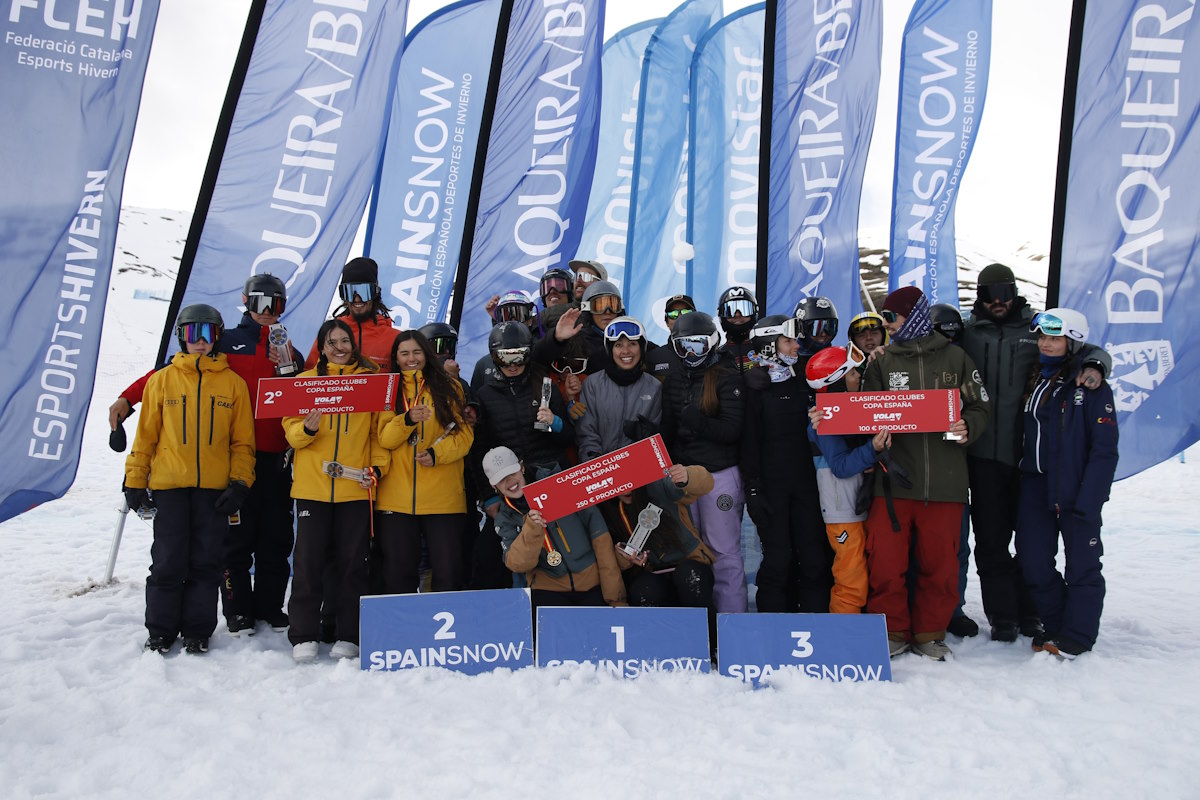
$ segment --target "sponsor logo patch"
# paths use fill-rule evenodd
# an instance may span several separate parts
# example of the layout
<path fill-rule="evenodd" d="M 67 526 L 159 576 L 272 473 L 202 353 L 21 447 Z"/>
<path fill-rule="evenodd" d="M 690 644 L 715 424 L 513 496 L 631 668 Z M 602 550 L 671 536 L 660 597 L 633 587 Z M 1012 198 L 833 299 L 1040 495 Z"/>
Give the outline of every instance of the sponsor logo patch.
<path fill-rule="evenodd" d="M 717 497 L 716 504 L 721 511 L 730 511 L 734 504 L 733 497 L 729 494 L 723 493 Z"/>
<path fill-rule="evenodd" d="M 889 375 L 889 389 L 893 390 L 908 391 L 910 380 L 908 373 L 904 372 L 891 372 Z"/>

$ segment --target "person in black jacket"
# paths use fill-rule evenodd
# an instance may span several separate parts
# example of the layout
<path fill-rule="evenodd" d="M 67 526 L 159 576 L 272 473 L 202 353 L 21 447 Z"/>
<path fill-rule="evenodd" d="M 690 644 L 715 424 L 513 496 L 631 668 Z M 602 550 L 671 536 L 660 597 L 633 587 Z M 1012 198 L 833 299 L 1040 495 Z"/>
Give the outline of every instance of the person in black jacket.
<path fill-rule="evenodd" d="M 719 339 L 715 324 L 709 314 L 694 312 L 678 318 L 670 342 L 681 362 L 667 373 L 663 388 L 662 437 L 675 462 L 702 466 L 713 475 L 714 489 L 697 501 L 691 512 L 703 540 L 716 555 L 714 596 L 717 612 L 746 612 L 748 605 L 745 570 L 741 552 L 741 523 L 744 501 L 738 463 L 744 413 L 744 393 L 741 387 L 741 377 L 717 351 Z"/>
<path fill-rule="evenodd" d="M 1032 593 L 1046 631 L 1033 639 L 1033 648 L 1069 659 L 1092 649 L 1097 637 L 1106 586 L 1101 571 L 1101 510 L 1109 495 L 1118 459 L 1118 431 L 1112 391 L 1106 382 L 1093 389 L 1075 382 L 1083 364 L 1080 355 L 1088 333 L 1086 317 L 1072 309 L 1054 308 L 1034 316 L 1031 325 L 1037 332 L 1041 369 L 1032 381 L 1024 406 L 1024 444 L 1021 462 L 1020 506 L 1017 521 L 1016 544 L 1025 581 Z M 1065 551 L 1065 576 L 1055 569 L 1059 536 Z"/>
<path fill-rule="evenodd" d="M 763 558 L 757 574 L 756 608 L 761 612 L 829 612 L 832 583 L 832 553 L 827 539 L 807 430 L 811 391 L 803 376 L 793 372 L 800 353 L 800 342 L 785 333 L 786 316 L 773 315 L 763 318 L 752 332 L 751 342 L 760 364 L 746 373 L 747 395 L 741 463 L 747 506 L 762 542 Z"/>

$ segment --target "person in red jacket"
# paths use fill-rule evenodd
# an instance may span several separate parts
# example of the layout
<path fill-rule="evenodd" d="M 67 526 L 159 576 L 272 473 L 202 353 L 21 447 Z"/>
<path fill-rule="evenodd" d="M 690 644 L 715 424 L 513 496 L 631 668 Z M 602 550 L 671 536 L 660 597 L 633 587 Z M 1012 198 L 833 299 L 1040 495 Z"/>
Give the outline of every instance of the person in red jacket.
<path fill-rule="evenodd" d="M 221 594 L 223 610 L 229 632 L 236 637 L 244 631 L 251 636 L 259 619 L 277 630 L 286 630 L 289 623 L 282 606 L 291 570 L 289 561 L 294 541 L 291 490 L 291 471 L 287 453 L 289 449 L 279 418 L 255 418 L 255 473 L 257 477 L 239 514 L 232 517 L 224 550 L 226 570 Z M 278 324 L 286 306 L 286 287 L 280 278 L 266 273 L 252 276 L 244 283 L 242 301 L 246 309 L 237 327 L 225 331 L 216 344 L 216 351 L 227 355 L 229 368 L 246 382 L 253 401 L 260 378 L 275 377 L 281 360 L 279 350 L 269 339 L 271 325 Z M 125 389 L 110 407 L 110 425 L 114 432 L 141 399 L 152 371 Z M 299 364 L 301 354 L 289 344 L 291 362 Z"/>
<path fill-rule="evenodd" d="M 381 300 L 382 293 L 378 281 L 378 265 L 373 259 L 366 257 L 356 257 L 344 266 L 338 290 L 343 303 L 334 313 L 334 317 L 345 322 L 350 326 L 356 347 L 362 355 L 370 359 L 382 373 L 394 371 L 391 356 L 394 343 L 400 331 L 394 327 L 388 309 Z M 305 369 L 311 369 L 316 365 L 319 353 L 315 341 L 305 363 Z"/>

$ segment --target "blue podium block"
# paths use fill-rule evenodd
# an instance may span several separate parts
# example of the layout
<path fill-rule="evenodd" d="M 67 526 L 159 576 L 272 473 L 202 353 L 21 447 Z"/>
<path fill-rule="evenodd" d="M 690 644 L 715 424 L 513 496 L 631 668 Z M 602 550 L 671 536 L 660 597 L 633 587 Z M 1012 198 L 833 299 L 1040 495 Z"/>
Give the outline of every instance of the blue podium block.
<path fill-rule="evenodd" d="M 706 610 L 694 608 L 598 607 L 539 607 L 537 611 L 537 660 L 539 667 L 573 663 L 593 663 L 619 677 L 633 677 L 650 672 L 709 672 L 711 668 Z"/>
<path fill-rule="evenodd" d="M 529 593 L 525 588 L 362 597 L 360 601 L 360 662 L 362 670 L 385 671 L 424 667 L 440 667 L 469 674 L 478 674 L 500 668 L 518 668 L 533 665 L 532 613 Z"/>
<path fill-rule="evenodd" d="M 877 614 L 807 614 L 760 613 L 756 614 L 719 614 L 717 623 L 719 673 L 758 685 L 780 671 L 796 671 L 814 678 L 835 681 L 891 680 L 890 662 L 885 617 Z"/>

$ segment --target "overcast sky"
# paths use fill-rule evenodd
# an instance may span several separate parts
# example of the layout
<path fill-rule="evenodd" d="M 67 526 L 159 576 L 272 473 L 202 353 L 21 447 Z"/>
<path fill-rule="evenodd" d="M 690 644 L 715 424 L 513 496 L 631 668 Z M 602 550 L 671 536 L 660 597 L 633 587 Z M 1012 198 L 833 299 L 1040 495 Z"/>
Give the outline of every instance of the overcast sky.
<path fill-rule="evenodd" d="M 977 142 L 963 182 L 956 214 L 957 237 L 994 250 L 996 259 L 1028 242 L 1048 252 L 1066 48 L 1071 0 L 995 0 L 993 16 L 993 53 L 987 98 Z M 203 3 L 162 2 L 124 192 L 125 205 L 192 211 L 250 3 L 246 0 L 207 0 Z M 900 39 L 912 3 L 908 0 L 884 0 L 883 70 L 874 135 L 864 187 L 861 229 L 886 232 L 889 227 Z M 605 38 L 635 22 L 669 13 L 677 4 L 677 0 L 609 0 L 606 15 Z M 412 0 L 409 27 L 434 9 L 447 4 L 442 0 Z M 741 0 L 726 0 L 726 13 L 750 4 Z"/>

